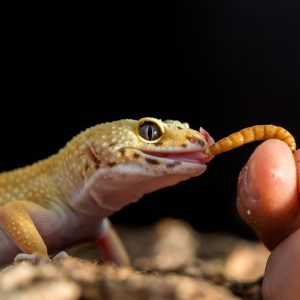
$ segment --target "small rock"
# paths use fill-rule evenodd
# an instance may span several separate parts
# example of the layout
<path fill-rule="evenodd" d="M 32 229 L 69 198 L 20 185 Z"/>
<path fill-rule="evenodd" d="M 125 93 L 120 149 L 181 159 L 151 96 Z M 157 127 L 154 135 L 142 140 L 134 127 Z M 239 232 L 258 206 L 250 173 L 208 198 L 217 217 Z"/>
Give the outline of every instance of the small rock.
<path fill-rule="evenodd" d="M 225 276 L 231 279 L 239 281 L 253 281 L 263 276 L 265 267 L 268 257 L 270 253 L 263 245 L 259 244 L 250 244 L 245 245 L 241 245 L 234 249 L 231 253 L 226 260 L 225 267 Z"/>

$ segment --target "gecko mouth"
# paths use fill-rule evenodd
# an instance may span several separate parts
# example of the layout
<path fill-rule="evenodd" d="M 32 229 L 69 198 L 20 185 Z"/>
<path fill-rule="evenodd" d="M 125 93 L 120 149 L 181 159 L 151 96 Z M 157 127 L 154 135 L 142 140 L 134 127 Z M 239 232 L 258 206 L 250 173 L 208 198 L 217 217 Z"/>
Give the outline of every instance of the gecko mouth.
<path fill-rule="evenodd" d="M 201 165 L 203 165 L 212 160 L 214 156 L 204 154 L 205 149 L 201 148 L 203 149 L 195 151 L 178 151 L 180 152 L 175 151 L 171 152 L 163 151 L 156 151 L 140 150 L 145 154 L 153 157 L 157 157 L 161 158 L 175 161 L 179 162 L 196 164 Z M 210 147 L 213 143 L 214 145 L 214 140 L 207 131 L 200 127 L 199 132 L 203 135 L 207 142 L 208 147 Z"/>
<path fill-rule="evenodd" d="M 175 152 L 166 152 L 152 151 L 142 150 L 143 153 L 150 156 L 155 157 L 181 162 L 196 164 L 204 164 L 210 161 L 213 157 L 214 156 L 209 156 L 203 153 L 203 151 L 195 151 Z"/>

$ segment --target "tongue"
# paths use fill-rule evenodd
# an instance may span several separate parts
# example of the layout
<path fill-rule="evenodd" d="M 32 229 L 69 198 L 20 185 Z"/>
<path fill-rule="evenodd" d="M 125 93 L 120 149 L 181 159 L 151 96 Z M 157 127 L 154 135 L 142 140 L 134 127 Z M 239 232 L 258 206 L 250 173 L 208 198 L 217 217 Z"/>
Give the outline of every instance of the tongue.
<path fill-rule="evenodd" d="M 210 135 L 204 128 L 200 127 L 199 131 L 205 138 L 207 142 L 209 147 L 215 143 L 214 139 L 213 139 Z"/>

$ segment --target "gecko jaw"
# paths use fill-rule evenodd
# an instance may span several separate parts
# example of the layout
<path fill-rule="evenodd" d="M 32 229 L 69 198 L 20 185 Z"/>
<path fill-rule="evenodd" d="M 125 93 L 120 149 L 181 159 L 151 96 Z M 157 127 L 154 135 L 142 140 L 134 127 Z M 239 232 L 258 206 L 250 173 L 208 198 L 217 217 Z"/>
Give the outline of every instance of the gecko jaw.
<path fill-rule="evenodd" d="M 196 164 L 201 165 L 203 165 L 210 161 L 213 157 L 207 155 L 202 152 L 204 151 L 192 151 L 172 152 L 167 152 L 140 150 L 140 151 L 148 156 L 152 157 L 161 158 L 166 160 L 170 160 L 179 162 Z"/>

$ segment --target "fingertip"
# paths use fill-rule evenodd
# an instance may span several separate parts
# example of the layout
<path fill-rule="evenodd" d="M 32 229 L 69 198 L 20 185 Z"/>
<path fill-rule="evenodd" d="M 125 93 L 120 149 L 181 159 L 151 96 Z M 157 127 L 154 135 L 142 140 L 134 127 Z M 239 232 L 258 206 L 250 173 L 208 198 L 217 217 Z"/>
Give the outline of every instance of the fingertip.
<path fill-rule="evenodd" d="M 281 232 L 279 228 L 285 229 L 285 225 L 292 221 L 298 212 L 296 167 L 294 158 L 288 146 L 282 141 L 271 139 L 261 144 L 255 151 L 242 171 L 240 175 L 238 186 L 238 200 L 237 204 L 238 210 L 241 216 L 256 232 L 261 239 L 272 249 L 285 233 Z"/>
<path fill-rule="evenodd" d="M 290 214 L 294 215 L 297 202 L 297 181 L 295 161 L 291 151 L 285 143 L 279 140 L 269 140 L 261 145 L 254 154 L 254 157 L 251 171 L 253 172 L 251 175 L 256 184 L 261 201 L 260 209 L 262 209 L 265 216 L 271 219 L 276 219 L 279 223 L 281 218 L 285 219 L 290 216 Z"/>

